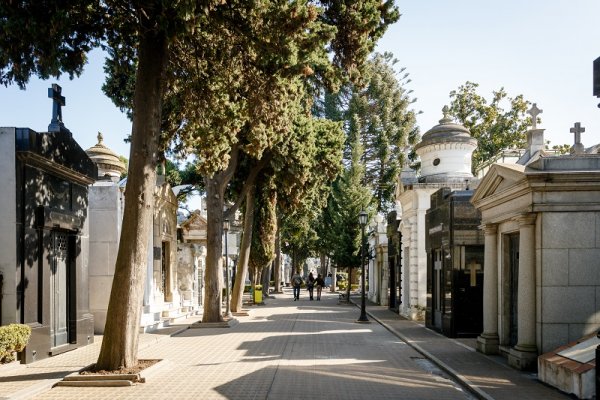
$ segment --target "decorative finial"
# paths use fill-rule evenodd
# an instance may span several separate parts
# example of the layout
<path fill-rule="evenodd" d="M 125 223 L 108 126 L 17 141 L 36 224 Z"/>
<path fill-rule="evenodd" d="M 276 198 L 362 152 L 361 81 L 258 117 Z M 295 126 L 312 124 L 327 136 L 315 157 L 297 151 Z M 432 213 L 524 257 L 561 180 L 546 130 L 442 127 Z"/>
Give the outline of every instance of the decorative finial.
<path fill-rule="evenodd" d="M 538 108 L 536 104 L 537 103 L 533 103 L 532 107 L 526 112 L 531 115 L 532 119 L 532 129 L 536 129 L 537 127 L 537 116 L 542 113 L 543 113 L 543 110 Z"/>
<path fill-rule="evenodd" d="M 585 132 L 585 128 L 581 126 L 581 122 L 576 122 L 572 128 L 570 128 L 570 132 L 575 134 L 574 135 L 574 140 L 575 142 L 573 146 L 571 147 L 570 152 L 572 154 L 581 154 L 583 153 L 585 149 L 582 143 L 581 142 L 581 133 Z"/>
<path fill-rule="evenodd" d="M 448 106 L 446 104 L 442 109 L 443 114 L 443 118 L 439 121 L 440 123 L 441 124 L 448 123 L 452 122 L 452 118 L 449 115 L 450 110 Z"/>
<path fill-rule="evenodd" d="M 102 144 L 103 140 L 103 136 L 101 132 L 98 132 L 97 138 L 98 140 L 98 144 Z"/>

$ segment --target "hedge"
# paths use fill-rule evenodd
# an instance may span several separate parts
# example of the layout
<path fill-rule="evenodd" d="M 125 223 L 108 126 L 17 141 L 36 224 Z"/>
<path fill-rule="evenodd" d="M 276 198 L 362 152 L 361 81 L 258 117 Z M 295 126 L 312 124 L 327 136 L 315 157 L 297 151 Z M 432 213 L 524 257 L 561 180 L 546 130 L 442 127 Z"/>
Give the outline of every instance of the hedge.
<path fill-rule="evenodd" d="M 15 356 L 14 353 L 23 351 L 29 340 L 31 333 L 31 329 L 29 326 L 20 324 L 11 324 L 6 326 L 0 326 L 0 363 L 7 363 L 15 360 Z"/>

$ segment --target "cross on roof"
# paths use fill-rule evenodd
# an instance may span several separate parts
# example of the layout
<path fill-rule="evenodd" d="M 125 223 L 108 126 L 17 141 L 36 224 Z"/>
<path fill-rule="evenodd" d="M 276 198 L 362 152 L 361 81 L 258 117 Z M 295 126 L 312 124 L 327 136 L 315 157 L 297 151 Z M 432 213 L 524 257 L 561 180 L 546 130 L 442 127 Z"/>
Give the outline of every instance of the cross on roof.
<path fill-rule="evenodd" d="M 570 132 L 575 134 L 575 144 L 580 144 L 581 142 L 581 138 L 580 134 L 584 132 L 585 132 L 585 128 L 581 126 L 580 122 L 576 122 L 574 125 L 574 127 L 570 128 Z"/>
<path fill-rule="evenodd" d="M 537 123 L 537 116 L 542 113 L 543 113 L 543 110 L 538 108 L 536 103 L 533 103 L 532 107 L 527 112 L 531 115 L 532 119 L 532 129 L 536 129 Z"/>
<path fill-rule="evenodd" d="M 62 88 L 57 84 L 52 84 L 52 87 L 48 89 L 48 97 L 53 99 L 53 106 L 52 119 L 48 129 L 51 132 L 60 131 L 64 126 L 62 120 L 62 111 L 61 106 L 65 106 L 65 97 L 61 95 Z"/>

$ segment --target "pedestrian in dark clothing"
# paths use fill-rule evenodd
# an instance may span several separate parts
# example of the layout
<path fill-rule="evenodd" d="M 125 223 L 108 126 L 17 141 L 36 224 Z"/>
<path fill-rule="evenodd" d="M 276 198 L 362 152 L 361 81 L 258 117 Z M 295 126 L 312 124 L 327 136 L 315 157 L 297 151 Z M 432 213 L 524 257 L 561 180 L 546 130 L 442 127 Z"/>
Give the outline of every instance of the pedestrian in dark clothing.
<path fill-rule="evenodd" d="M 313 300 L 314 284 L 315 286 L 315 279 L 312 272 L 310 272 L 307 281 L 307 288 L 309 292 L 309 296 L 310 300 Z"/>
<path fill-rule="evenodd" d="M 322 289 L 325 285 L 325 282 L 321 274 L 318 274 L 317 279 L 316 277 L 315 283 L 317 291 L 317 301 L 320 301 Z"/>
<path fill-rule="evenodd" d="M 293 288 L 294 300 L 294 301 L 299 300 L 300 289 L 303 282 L 303 280 L 298 271 L 296 271 L 296 273 L 292 276 L 291 280 Z"/>

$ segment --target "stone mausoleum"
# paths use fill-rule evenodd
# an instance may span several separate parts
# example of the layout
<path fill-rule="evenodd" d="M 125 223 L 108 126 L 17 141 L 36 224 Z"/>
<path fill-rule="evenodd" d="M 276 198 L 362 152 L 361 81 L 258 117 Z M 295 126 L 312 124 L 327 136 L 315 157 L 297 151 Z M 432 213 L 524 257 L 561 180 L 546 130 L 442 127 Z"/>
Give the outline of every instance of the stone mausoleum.
<path fill-rule="evenodd" d="M 420 143 L 416 145 L 415 149 L 421 161 L 420 172 L 409 170 L 402 171 L 396 194 L 397 210 L 397 217 L 400 221 L 401 252 L 402 258 L 399 274 L 395 274 L 395 280 L 400 283 L 399 313 L 413 319 L 424 319 L 427 302 L 427 262 L 425 217 L 430 205 L 431 195 L 439 189 L 462 190 L 475 186 L 477 181 L 471 171 L 471 156 L 477 146 L 477 142 L 465 127 L 452 121 L 448 116 L 448 108 L 444 107 L 444 116 L 439 123 L 424 134 Z"/>
<path fill-rule="evenodd" d="M 581 125 L 577 123 L 571 131 L 575 133 L 576 139 L 569 155 L 551 155 L 544 151 L 543 129 L 537 129 L 535 125 L 528 133 L 529 148 L 518 165 L 492 165 L 473 196 L 472 202 L 482 215 L 482 224 L 485 237 L 484 278 L 484 321 L 483 332 L 478 339 L 478 350 L 490 354 L 501 352 L 507 356 L 510 365 L 520 369 L 535 369 L 538 355 L 578 339 L 597 330 L 600 324 L 600 153 L 587 151 L 580 142 Z"/>
<path fill-rule="evenodd" d="M 23 354 L 23 362 L 28 363 L 67 351 L 93 342 L 93 318 L 88 305 L 88 187 L 96 180 L 97 170 L 95 165 L 72 137 L 71 133 L 63 124 L 61 107 L 66 104 L 59 85 L 53 84 L 48 96 L 54 99 L 53 116 L 47 132 L 37 132 L 28 128 L 0 128 L 0 180 L 3 186 L 0 195 L 0 272 L 2 280 L 2 299 L 0 311 L 2 325 L 13 323 L 28 324 L 32 329 L 31 338 Z"/>

